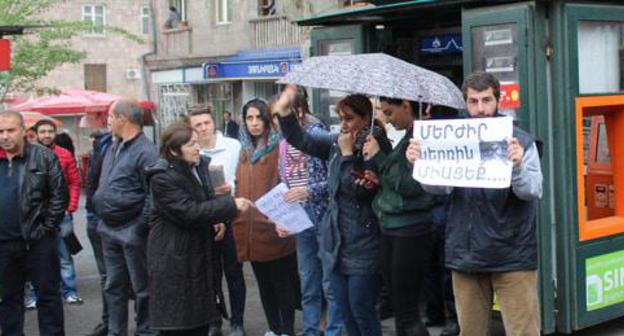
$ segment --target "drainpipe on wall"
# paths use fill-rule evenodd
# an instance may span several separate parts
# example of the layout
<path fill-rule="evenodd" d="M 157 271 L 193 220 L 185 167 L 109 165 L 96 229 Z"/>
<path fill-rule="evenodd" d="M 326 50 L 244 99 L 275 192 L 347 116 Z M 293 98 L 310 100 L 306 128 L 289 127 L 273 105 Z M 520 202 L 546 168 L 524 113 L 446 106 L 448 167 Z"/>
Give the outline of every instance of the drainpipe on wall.
<path fill-rule="evenodd" d="M 152 48 L 149 52 L 145 53 L 140 56 L 141 62 L 141 69 L 142 79 L 143 93 L 147 100 L 151 100 L 150 87 L 151 82 L 151 78 L 148 71 L 146 63 L 146 57 L 157 54 L 157 40 L 156 27 L 155 6 L 154 4 L 155 0 L 150 0 L 149 4 L 150 18 L 150 31 Z"/>
<path fill-rule="evenodd" d="M 145 53 L 140 56 L 141 62 L 141 67 L 142 81 L 143 91 L 144 97 L 148 100 L 152 100 L 150 87 L 151 85 L 151 79 L 150 72 L 147 67 L 146 60 L 147 56 L 156 55 L 157 53 L 157 40 L 156 27 L 155 4 L 155 0 L 150 0 L 149 5 L 151 45 L 151 49 L 149 52 Z M 156 140 L 161 132 L 159 123 L 158 118 L 154 115 L 154 111 L 151 111 L 152 116 L 151 116 L 154 123 L 154 140 Z"/>

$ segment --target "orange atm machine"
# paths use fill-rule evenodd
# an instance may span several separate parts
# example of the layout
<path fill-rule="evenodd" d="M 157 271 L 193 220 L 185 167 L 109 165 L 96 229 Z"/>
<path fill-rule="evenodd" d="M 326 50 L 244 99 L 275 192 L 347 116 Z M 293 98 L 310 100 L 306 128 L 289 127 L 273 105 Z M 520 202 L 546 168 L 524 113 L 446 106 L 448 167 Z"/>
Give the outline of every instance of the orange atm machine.
<path fill-rule="evenodd" d="M 624 142 L 621 137 L 624 132 L 624 95 L 615 95 L 613 96 L 596 96 L 580 97 L 576 99 L 577 107 L 577 143 L 581 144 L 588 140 L 587 156 L 583 154 L 584 146 L 577 146 L 577 171 L 586 173 L 584 178 L 577 178 L 578 190 L 579 240 L 584 241 L 617 234 L 624 233 L 624 167 Z M 589 139 L 585 139 L 582 128 L 583 121 L 590 119 Z"/>
<path fill-rule="evenodd" d="M 604 115 L 589 117 L 591 121 L 588 141 L 589 145 L 586 166 L 586 194 L 587 220 L 592 220 L 607 217 L 614 216 L 615 212 L 615 188 L 613 178 L 613 170 L 609 148 L 608 133 Z"/>

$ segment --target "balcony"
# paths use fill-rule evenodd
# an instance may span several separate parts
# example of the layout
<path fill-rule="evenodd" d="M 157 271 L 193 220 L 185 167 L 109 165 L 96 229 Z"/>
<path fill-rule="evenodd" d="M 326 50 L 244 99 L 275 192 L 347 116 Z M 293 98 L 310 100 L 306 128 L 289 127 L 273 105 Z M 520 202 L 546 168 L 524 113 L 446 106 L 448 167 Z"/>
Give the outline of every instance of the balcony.
<path fill-rule="evenodd" d="M 249 20 L 252 27 L 254 47 L 257 49 L 268 48 L 279 48 L 300 46 L 302 28 L 293 23 L 284 15 L 277 15 L 275 16 L 271 16 L 261 17 Z"/>
<path fill-rule="evenodd" d="M 165 57 L 186 57 L 191 54 L 193 50 L 192 45 L 192 29 L 189 27 L 180 26 L 182 27 L 171 29 L 162 29 L 162 38 L 158 39 L 158 53 Z"/>

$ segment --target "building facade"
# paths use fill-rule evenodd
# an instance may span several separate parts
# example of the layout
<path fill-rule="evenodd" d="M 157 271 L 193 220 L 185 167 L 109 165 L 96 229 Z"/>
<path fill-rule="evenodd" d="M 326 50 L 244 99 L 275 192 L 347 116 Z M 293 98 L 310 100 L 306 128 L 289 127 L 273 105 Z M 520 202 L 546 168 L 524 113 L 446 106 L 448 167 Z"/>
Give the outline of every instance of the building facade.
<path fill-rule="evenodd" d="M 162 128 L 196 106 L 212 106 L 217 124 L 222 126 L 222 112 L 231 111 L 235 117 L 239 115 L 242 105 L 248 100 L 256 97 L 267 99 L 277 92 L 276 80 L 309 53 L 309 28 L 296 26 L 295 19 L 342 7 L 344 1 L 264 0 L 212 0 L 204 1 L 182 0 L 158 1 L 154 7 L 157 47 L 155 53 L 147 57 L 146 66 L 150 74 L 148 78 L 151 98 L 158 106 L 158 120 Z M 178 16 L 173 25 L 169 19 Z"/>
<path fill-rule="evenodd" d="M 92 28 L 74 37 L 71 41 L 72 48 L 86 52 L 86 58 L 77 64 L 64 64 L 51 72 L 38 82 L 38 86 L 58 89 L 79 88 L 111 93 L 141 99 L 146 97 L 146 89 L 143 85 L 142 62 L 143 55 L 153 49 L 152 40 L 151 0 L 65 0 L 53 5 L 42 14 L 48 20 L 86 21 L 92 23 Z M 54 115 L 62 121 L 61 130 L 69 133 L 76 144 L 77 154 L 86 153 L 90 148 L 87 138 L 92 129 L 83 127 L 79 124 L 84 114 Z M 141 38 L 144 42 L 138 42 L 113 31 L 108 27 L 119 27 Z"/>
<path fill-rule="evenodd" d="M 80 64 L 66 64 L 53 71 L 41 81 L 39 85 L 60 88 L 82 88 L 139 98 L 144 98 L 145 94 L 142 86 L 141 59 L 143 55 L 151 50 L 151 37 L 150 0 L 65 0 L 51 7 L 45 14 L 45 19 L 60 19 L 72 21 L 87 21 L 93 23 L 93 28 L 76 37 L 71 41 L 74 49 L 86 51 L 87 56 Z M 104 26 L 119 27 L 144 39 L 142 44 L 107 30 Z"/>

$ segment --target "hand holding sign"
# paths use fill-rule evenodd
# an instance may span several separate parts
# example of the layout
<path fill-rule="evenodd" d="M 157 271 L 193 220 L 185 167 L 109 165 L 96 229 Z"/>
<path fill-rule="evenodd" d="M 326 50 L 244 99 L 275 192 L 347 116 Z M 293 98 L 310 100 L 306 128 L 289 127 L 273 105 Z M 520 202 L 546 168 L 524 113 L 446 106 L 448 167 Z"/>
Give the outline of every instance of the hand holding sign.
<path fill-rule="evenodd" d="M 298 188 L 293 188 L 287 191 L 284 195 L 284 201 L 290 203 L 294 203 L 302 201 L 306 201 L 309 195 L 307 188 L 303 187 L 296 187 Z"/>
<path fill-rule="evenodd" d="M 512 161 L 513 165 L 517 167 L 521 164 L 523 156 L 524 156 L 524 149 L 519 143 L 518 139 L 516 138 L 510 138 L 512 139 L 508 139 L 508 159 Z"/>
<path fill-rule="evenodd" d="M 406 158 L 410 163 L 414 164 L 420 157 L 420 143 L 418 139 L 413 138 L 409 140 L 409 145 L 406 150 Z"/>

